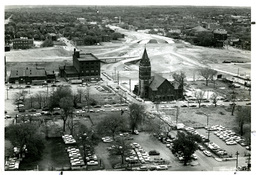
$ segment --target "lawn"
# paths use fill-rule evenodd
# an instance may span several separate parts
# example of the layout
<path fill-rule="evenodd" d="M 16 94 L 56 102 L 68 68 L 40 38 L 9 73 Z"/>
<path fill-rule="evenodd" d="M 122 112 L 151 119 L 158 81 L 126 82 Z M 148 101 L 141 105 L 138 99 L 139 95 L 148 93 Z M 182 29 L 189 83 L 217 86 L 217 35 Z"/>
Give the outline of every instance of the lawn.
<path fill-rule="evenodd" d="M 233 129 L 232 127 L 236 126 L 235 117 L 236 116 L 232 116 L 231 113 L 230 107 L 225 107 L 219 106 L 215 107 L 213 106 L 209 106 L 211 107 L 191 108 L 180 108 L 179 122 L 181 122 L 188 126 L 195 127 L 206 126 L 207 124 L 207 114 L 209 117 L 209 125 L 221 125 L 231 129 Z"/>

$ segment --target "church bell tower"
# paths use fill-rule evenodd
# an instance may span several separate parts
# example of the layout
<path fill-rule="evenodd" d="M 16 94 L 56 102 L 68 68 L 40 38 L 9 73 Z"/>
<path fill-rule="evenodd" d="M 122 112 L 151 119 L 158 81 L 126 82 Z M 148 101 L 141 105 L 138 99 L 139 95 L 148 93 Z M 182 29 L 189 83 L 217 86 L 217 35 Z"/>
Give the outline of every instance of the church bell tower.
<path fill-rule="evenodd" d="M 145 47 L 144 52 L 142 58 L 139 65 L 139 84 L 138 95 L 142 98 L 148 98 L 148 89 L 151 77 L 151 64 L 147 54 L 146 48 Z"/>

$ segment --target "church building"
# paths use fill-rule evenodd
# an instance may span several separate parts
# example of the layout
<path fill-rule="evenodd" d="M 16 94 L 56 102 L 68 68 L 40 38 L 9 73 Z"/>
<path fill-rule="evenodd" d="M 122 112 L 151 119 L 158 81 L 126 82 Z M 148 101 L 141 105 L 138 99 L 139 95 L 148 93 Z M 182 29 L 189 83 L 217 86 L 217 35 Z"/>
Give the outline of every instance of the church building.
<path fill-rule="evenodd" d="M 175 81 L 171 82 L 159 75 L 154 73 L 153 75 L 151 72 L 151 65 L 150 60 L 147 53 L 146 48 L 145 49 L 142 58 L 139 65 L 139 85 L 135 85 L 135 91 L 134 91 L 139 97 L 143 99 L 147 99 L 151 101 L 170 101 L 180 99 L 184 98 L 183 97 L 183 85 L 180 84 L 176 82 Z"/>

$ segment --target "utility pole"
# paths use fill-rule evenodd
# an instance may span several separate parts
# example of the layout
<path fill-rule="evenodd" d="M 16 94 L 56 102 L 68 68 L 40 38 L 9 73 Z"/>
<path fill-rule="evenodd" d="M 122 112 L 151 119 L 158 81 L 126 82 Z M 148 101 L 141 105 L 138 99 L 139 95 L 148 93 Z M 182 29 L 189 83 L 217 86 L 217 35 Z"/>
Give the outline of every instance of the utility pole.
<path fill-rule="evenodd" d="M 251 167 L 251 154 L 249 152 L 249 156 L 247 160 L 247 170 L 249 171 Z"/>
<path fill-rule="evenodd" d="M 117 80 L 119 86 L 119 71 L 117 71 Z"/>
<path fill-rule="evenodd" d="M 129 79 L 129 89 L 131 93 L 131 79 Z"/>
<path fill-rule="evenodd" d="M 238 158 L 239 152 L 237 150 L 236 154 L 237 158 L 236 159 L 236 170 L 238 167 Z"/>
<path fill-rule="evenodd" d="M 177 107 L 176 118 L 176 126 L 178 122 L 179 111 L 180 113 L 180 109 L 181 108 Z"/>

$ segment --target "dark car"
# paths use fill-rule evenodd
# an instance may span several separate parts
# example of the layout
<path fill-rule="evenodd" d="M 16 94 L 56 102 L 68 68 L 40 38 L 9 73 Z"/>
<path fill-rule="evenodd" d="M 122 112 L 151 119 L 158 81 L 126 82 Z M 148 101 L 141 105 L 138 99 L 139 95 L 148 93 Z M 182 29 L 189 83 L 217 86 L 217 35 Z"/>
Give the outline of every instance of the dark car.
<path fill-rule="evenodd" d="M 180 107 L 187 107 L 187 105 L 183 105 Z"/>
<path fill-rule="evenodd" d="M 60 115 L 60 112 L 56 111 L 55 112 L 54 110 L 53 115 Z"/>
<path fill-rule="evenodd" d="M 18 111 L 21 112 L 25 112 L 25 109 L 23 108 L 19 108 Z"/>
<path fill-rule="evenodd" d="M 36 112 L 36 109 L 33 108 L 28 111 L 30 112 Z"/>
<path fill-rule="evenodd" d="M 149 150 L 149 155 L 160 155 L 160 153 L 159 152 L 155 150 L 151 150 L 150 152 Z"/>

